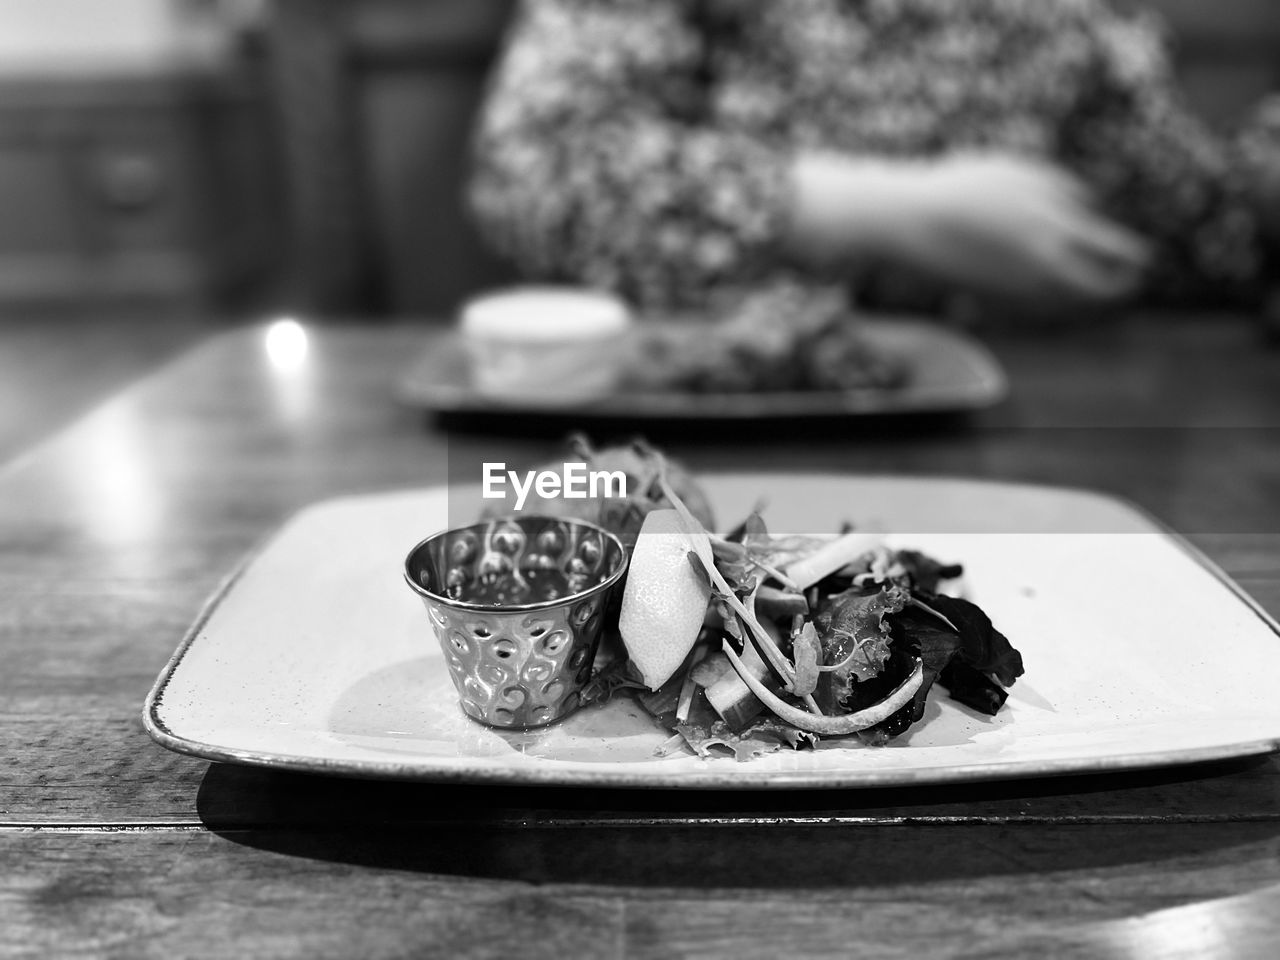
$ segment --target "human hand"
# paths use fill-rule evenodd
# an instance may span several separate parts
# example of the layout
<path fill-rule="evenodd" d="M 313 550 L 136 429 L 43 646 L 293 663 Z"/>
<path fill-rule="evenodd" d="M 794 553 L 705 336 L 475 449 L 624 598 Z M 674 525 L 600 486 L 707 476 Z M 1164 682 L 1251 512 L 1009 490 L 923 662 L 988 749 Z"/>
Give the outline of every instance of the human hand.
<path fill-rule="evenodd" d="M 1150 260 L 1150 247 L 1143 238 L 1093 209 L 1086 186 L 1065 170 L 1044 162 L 1003 154 L 974 154 L 946 157 L 923 170 L 914 197 L 915 208 L 892 240 L 902 259 L 957 286 L 992 296 L 1028 301 L 1111 301 L 1130 295 L 1139 288 Z"/>
<path fill-rule="evenodd" d="M 801 257 L 830 266 L 846 261 L 881 260 L 929 274 L 968 292 L 999 299 L 1055 307 L 1067 302 L 1118 300 L 1138 289 L 1150 258 L 1149 244 L 1139 236 L 1092 209 L 1087 188 L 1068 172 L 1048 163 L 1007 154 L 961 154 L 930 161 L 896 161 L 854 158 L 829 154 L 799 155 L 792 169 L 795 201 L 791 221 L 792 246 Z"/>

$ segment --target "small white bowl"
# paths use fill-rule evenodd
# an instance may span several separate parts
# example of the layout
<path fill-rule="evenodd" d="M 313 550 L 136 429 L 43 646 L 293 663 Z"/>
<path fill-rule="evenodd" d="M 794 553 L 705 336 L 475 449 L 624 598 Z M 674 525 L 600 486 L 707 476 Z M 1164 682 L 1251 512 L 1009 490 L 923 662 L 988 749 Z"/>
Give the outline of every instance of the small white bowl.
<path fill-rule="evenodd" d="M 525 287 L 493 292 L 468 301 L 461 310 L 460 327 L 470 360 L 475 388 L 486 395 L 513 400 L 534 395 L 576 401 L 604 395 L 616 388 L 624 357 L 623 343 L 631 327 L 631 312 L 621 299 L 606 293 L 575 287 Z"/>

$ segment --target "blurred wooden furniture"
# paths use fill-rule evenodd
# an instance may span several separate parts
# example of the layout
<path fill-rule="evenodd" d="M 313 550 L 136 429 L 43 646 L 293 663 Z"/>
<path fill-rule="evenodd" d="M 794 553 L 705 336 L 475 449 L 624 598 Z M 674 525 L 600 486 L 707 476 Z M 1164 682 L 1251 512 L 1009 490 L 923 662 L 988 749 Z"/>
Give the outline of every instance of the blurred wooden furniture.
<path fill-rule="evenodd" d="M 223 333 L 0 472 L 0 949 L 6 956 L 235 957 L 907 957 L 1271 957 L 1280 938 L 1280 756 L 1118 775 L 875 791 L 730 793 L 482 788 L 334 780 L 201 762 L 153 745 L 139 723 L 144 695 L 208 595 L 263 538 L 300 507 L 332 495 L 445 482 L 449 463 L 532 462 L 547 455 L 549 440 L 438 434 L 391 398 L 405 359 L 428 342 L 420 326 L 312 327 L 307 351 L 274 363 L 262 329 Z M 833 436 L 794 425 L 777 437 L 701 438 L 654 430 L 651 436 L 697 471 L 775 469 L 959 475 L 1089 486 L 1125 496 L 1189 536 L 1273 613 L 1280 613 L 1279 353 L 1260 350 L 1247 317 L 1123 317 L 1058 336 L 1009 331 L 991 344 L 1012 378 L 1010 405 L 948 428 L 906 421 Z M 1141 604 L 1162 602 L 1159 591 L 1117 583 Z"/>
<path fill-rule="evenodd" d="M 274 0 L 269 7 L 268 38 L 279 122 L 287 158 L 292 263 L 290 289 L 299 305 L 318 313 L 385 312 L 397 313 L 448 312 L 465 294 L 510 276 L 505 268 L 486 253 L 465 213 L 462 194 L 467 172 L 467 139 L 488 71 L 513 3 L 507 0 Z"/>
<path fill-rule="evenodd" d="M 29 307 L 129 301 L 205 304 L 263 275 L 271 267 L 275 245 L 270 142 L 259 88 L 250 72 L 158 69 L 127 74 L 8 77 L 0 79 L 0 313 Z"/>

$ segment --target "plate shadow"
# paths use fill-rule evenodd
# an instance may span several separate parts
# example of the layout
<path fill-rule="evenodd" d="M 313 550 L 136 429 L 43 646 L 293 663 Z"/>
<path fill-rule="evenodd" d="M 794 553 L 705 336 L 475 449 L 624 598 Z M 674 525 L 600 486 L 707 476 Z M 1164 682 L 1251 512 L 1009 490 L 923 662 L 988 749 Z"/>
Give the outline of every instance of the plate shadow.
<path fill-rule="evenodd" d="M 1116 775 L 852 791 L 620 791 L 347 780 L 220 764 L 210 765 L 198 793 L 198 811 L 207 828 L 233 843 L 303 858 L 464 878 L 611 887 L 802 889 L 825 886 L 880 888 L 919 882 L 922 865 L 938 880 L 1099 869 L 1185 858 L 1230 861 L 1232 847 L 1280 843 L 1280 824 L 1272 819 L 1232 819 L 1221 816 L 1221 792 L 1232 781 L 1274 782 L 1273 758 L 1255 758 Z"/>

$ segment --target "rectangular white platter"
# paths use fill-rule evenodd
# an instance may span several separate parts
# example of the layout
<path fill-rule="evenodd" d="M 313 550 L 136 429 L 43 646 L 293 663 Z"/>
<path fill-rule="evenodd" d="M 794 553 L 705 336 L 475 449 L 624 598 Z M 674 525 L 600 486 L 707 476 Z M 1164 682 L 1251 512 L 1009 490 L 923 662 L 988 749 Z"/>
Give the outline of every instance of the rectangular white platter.
<path fill-rule="evenodd" d="M 1022 651 L 1027 669 L 996 718 L 976 714 L 933 688 L 925 720 L 886 747 L 866 747 L 851 739 L 825 742 L 818 750 L 783 751 L 749 760 L 654 755 L 667 736 L 625 695 L 539 731 L 499 733 L 462 714 L 423 605 L 402 580 L 404 555 L 425 535 L 480 512 L 476 493 L 438 488 L 366 495 L 323 502 L 298 513 L 217 592 L 161 674 L 145 704 L 144 721 L 153 738 L 170 749 L 213 760 L 357 777 L 436 781 L 700 789 L 847 788 L 1102 772 L 1260 754 L 1280 748 L 1280 703 L 1264 678 L 1280 673 L 1280 628 L 1210 563 L 1135 509 L 1106 496 L 1075 490 L 966 480 L 861 476 L 756 474 L 706 477 L 703 482 L 723 526 L 732 526 L 763 498 L 772 532 L 836 531 L 844 520 L 889 532 L 890 545 L 916 548 L 965 566 L 962 589 Z"/>

